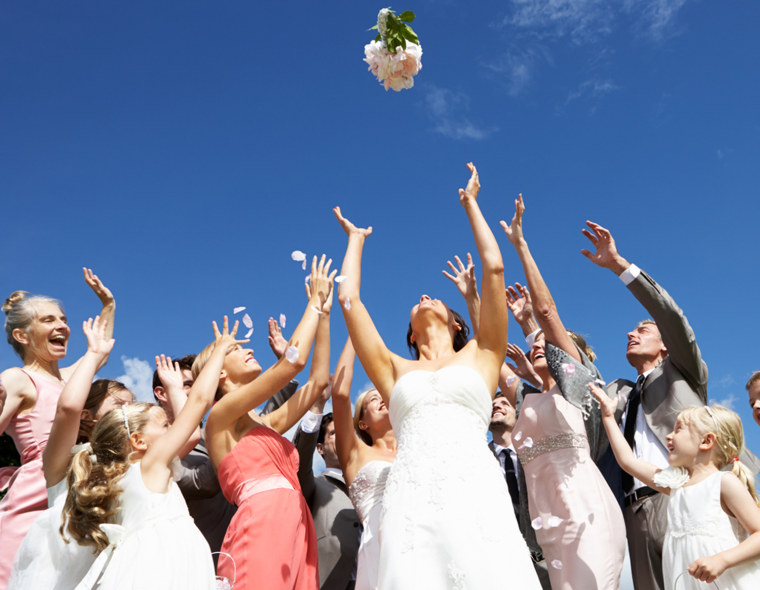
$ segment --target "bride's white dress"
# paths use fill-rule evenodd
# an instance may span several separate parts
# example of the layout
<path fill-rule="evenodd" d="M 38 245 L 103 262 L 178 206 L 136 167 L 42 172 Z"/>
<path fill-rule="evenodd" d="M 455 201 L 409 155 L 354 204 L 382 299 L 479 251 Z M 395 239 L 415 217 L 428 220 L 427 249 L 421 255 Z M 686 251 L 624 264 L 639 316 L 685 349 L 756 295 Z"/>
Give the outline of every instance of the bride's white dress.
<path fill-rule="evenodd" d="M 517 525 L 506 483 L 486 441 L 492 406 L 491 395 L 481 375 L 469 366 L 453 365 L 434 372 L 417 370 L 404 374 L 393 387 L 389 407 L 390 420 L 398 441 L 398 453 L 387 480 L 380 533 L 379 589 L 383 590 L 432 589 L 436 590 L 541 589 L 528 550 Z"/>

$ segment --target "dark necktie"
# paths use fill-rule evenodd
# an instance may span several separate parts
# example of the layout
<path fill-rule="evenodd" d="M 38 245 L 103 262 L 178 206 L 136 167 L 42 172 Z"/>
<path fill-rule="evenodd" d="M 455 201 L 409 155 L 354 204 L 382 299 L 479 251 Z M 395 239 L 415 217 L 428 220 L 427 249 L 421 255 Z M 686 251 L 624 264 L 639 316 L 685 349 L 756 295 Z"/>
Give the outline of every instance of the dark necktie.
<path fill-rule="evenodd" d="M 517 512 L 519 504 L 519 490 L 511 449 L 505 448 L 502 452 L 504 460 L 505 472 L 505 478 L 515 511 Z"/>
<path fill-rule="evenodd" d="M 644 382 L 646 378 L 644 375 L 640 375 L 637 380 L 628 401 L 628 407 L 624 429 L 624 436 L 630 447 L 634 449 L 634 437 L 636 429 L 636 423 Z M 622 477 L 622 481 L 624 492 L 629 493 L 633 488 L 633 477 L 623 470 Z"/>

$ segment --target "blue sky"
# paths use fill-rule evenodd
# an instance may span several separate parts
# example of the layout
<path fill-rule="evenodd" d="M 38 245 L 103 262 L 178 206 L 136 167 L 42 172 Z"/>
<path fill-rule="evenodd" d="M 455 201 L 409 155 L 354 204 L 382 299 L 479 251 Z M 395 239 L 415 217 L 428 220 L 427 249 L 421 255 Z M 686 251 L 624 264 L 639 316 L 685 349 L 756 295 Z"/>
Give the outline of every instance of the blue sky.
<path fill-rule="evenodd" d="M 3 205 L 0 293 L 21 289 L 61 297 L 74 327 L 69 353 L 72 360 L 85 349 L 79 324 L 99 308 L 81 278 L 81 266 L 92 266 L 117 296 L 116 348 L 103 376 L 136 378 L 156 353 L 181 354 L 199 351 L 211 338 L 210 322 L 244 304 L 255 320 L 253 347 L 264 365 L 274 360 L 266 344 L 266 318 L 286 313 L 291 331 L 304 309 L 303 272 L 290 258 L 291 250 L 330 254 L 339 265 L 346 241 L 330 210 L 336 204 L 357 224 L 375 226 L 364 252 L 363 297 L 389 347 L 403 353 L 409 310 L 423 292 L 465 311 L 453 286 L 441 275 L 446 259 L 475 249 L 456 192 L 467 181 L 466 161 L 476 162 L 482 180 L 481 206 L 502 245 L 509 280 L 523 280 L 517 259 L 497 224 L 512 217 L 514 195 L 524 193 L 526 234 L 567 326 L 589 336 L 606 379 L 634 375 L 624 358 L 625 332 L 646 314 L 617 279 L 581 257 L 583 221 L 592 218 L 612 230 L 622 254 L 652 274 L 685 309 L 710 370 L 710 397 L 732 405 L 743 417 L 750 447 L 760 452 L 760 429 L 751 419 L 743 383 L 760 364 L 754 335 L 760 323 L 756 240 L 760 114 L 758 4 L 749 0 L 721 3 L 698 0 L 529 0 L 456 2 L 419 0 L 393 9 L 416 11 L 424 64 L 412 90 L 384 92 L 361 59 L 380 5 L 346 1 L 325 3 L 177 2 L 6 2 L 0 22 L 0 193 Z M 333 365 L 347 334 L 339 311 L 333 319 Z M 0 347 L 0 368 L 18 364 L 10 346 Z M 360 371 L 354 383 L 357 391 L 368 383 Z M 521 342 L 517 325 L 510 325 L 510 339 Z"/>

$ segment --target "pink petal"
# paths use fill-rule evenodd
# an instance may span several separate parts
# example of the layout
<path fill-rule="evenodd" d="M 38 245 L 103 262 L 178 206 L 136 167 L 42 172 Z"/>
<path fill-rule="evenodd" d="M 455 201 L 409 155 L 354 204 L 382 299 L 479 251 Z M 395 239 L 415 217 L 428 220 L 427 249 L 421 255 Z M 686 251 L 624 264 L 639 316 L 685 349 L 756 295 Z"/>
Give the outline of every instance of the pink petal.
<path fill-rule="evenodd" d="M 522 438 L 522 432 L 520 431 L 516 433 L 512 436 L 513 440 L 518 441 Z"/>
<path fill-rule="evenodd" d="M 350 302 L 350 298 L 347 297 L 345 300 L 344 304 L 344 308 L 347 310 L 350 310 L 351 306 Z"/>
<path fill-rule="evenodd" d="M 293 261 L 299 262 L 305 260 L 306 256 L 307 255 L 303 252 L 299 250 L 295 250 L 291 253 L 291 257 Z"/>
<path fill-rule="evenodd" d="M 562 363 L 561 367 L 566 375 L 571 376 L 575 374 L 576 368 L 574 364 L 568 363 Z"/>
<path fill-rule="evenodd" d="M 539 530 L 543 527 L 542 519 L 539 515 L 539 517 L 537 517 L 531 521 L 531 525 L 534 530 Z"/>
<path fill-rule="evenodd" d="M 307 262 L 305 258 L 304 257 L 302 264 L 302 270 L 306 270 Z"/>
<path fill-rule="evenodd" d="M 562 523 L 562 519 L 556 516 L 550 516 L 547 523 L 547 528 L 553 528 L 558 526 Z"/>
<path fill-rule="evenodd" d="M 532 439 L 531 437 L 527 437 L 524 442 L 522 446 L 522 447 L 527 448 L 532 448 L 533 444 L 534 444 Z"/>
<path fill-rule="evenodd" d="M 339 275 L 335 277 L 335 282 L 339 284 L 345 281 L 347 277 L 343 275 Z"/>
<path fill-rule="evenodd" d="M 551 561 L 551 566 L 556 569 L 559 570 L 561 570 L 563 568 L 563 564 L 560 560 L 556 560 L 556 559 Z"/>
<path fill-rule="evenodd" d="M 247 339 L 249 339 L 252 334 L 254 330 L 253 328 L 250 328 L 246 334 L 244 338 Z"/>
<path fill-rule="evenodd" d="M 284 314 L 280 314 L 279 319 L 279 321 L 280 327 L 284 329 L 286 325 L 286 317 Z"/>
<path fill-rule="evenodd" d="M 508 378 L 507 376 L 506 383 L 507 387 L 510 387 L 517 381 L 517 377 L 513 376 L 509 376 Z"/>
<path fill-rule="evenodd" d="M 237 314 L 247 309 L 246 308 L 245 306 L 238 306 L 240 307 L 235 307 L 233 310 L 233 314 Z"/>
<path fill-rule="evenodd" d="M 295 346 L 291 346 L 286 349 L 285 356 L 287 361 L 291 363 L 295 363 L 299 357 L 299 351 Z"/>
<path fill-rule="evenodd" d="M 253 327 L 253 323 L 251 318 L 249 314 L 247 313 L 242 317 L 242 321 L 246 328 L 250 328 L 249 329 Z"/>

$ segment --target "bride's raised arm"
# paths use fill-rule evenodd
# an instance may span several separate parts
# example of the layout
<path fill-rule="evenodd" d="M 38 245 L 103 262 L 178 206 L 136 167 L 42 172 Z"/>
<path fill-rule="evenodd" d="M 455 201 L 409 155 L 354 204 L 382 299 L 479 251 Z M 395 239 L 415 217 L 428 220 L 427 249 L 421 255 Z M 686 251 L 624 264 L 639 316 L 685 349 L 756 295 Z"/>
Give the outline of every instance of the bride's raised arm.
<path fill-rule="evenodd" d="M 498 379 L 500 367 L 505 358 L 507 342 L 508 315 L 505 297 L 504 266 L 499 246 L 478 205 L 477 198 L 480 187 L 477 169 L 471 162 L 467 166 L 471 173 L 466 189 L 459 189 L 460 201 L 468 217 L 482 265 L 481 300 L 479 330 L 476 338 L 479 351 L 485 354 L 487 361 L 483 368 L 487 367 L 489 382 L 495 385 Z"/>
<path fill-rule="evenodd" d="M 351 340 L 361 363 L 367 375 L 387 403 L 396 378 L 393 363 L 393 354 L 388 350 L 360 298 L 361 260 L 365 240 L 372 232 L 372 227 L 358 228 L 341 214 L 340 207 L 335 207 L 333 211 L 341 226 L 348 236 L 348 243 L 340 274 L 345 277 L 338 289 L 338 296 Z"/>

